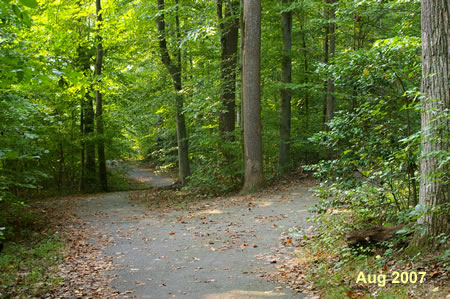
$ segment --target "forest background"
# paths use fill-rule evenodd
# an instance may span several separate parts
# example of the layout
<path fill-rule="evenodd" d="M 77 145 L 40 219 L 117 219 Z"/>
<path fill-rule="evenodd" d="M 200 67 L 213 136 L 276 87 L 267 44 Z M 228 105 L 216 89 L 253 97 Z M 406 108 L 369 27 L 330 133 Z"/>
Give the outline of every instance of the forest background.
<path fill-rule="evenodd" d="M 261 28 L 260 94 L 250 107 L 261 119 L 254 119 L 245 105 L 246 82 L 242 75 L 245 59 L 244 32 L 255 16 L 242 13 L 244 6 L 236 0 L 212 1 L 71 0 L 67 1 L 1 0 L 0 5 L 1 32 L 0 69 L 0 206 L 9 213 L 0 219 L 0 238 L 14 239 L 16 214 L 25 204 L 26 199 L 42 192 L 91 192 L 114 189 L 114 174 L 107 171 L 107 161 L 144 158 L 152 162 L 155 168 L 177 172 L 184 191 L 203 196 L 211 196 L 240 191 L 249 192 L 261 188 L 265 182 L 312 171 L 319 180 L 317 192 L 322 201 L 316 210 L 323 213 L 330 209 L 352 208 L 356 223 L 405 226 L 398 235 L 411 239 L 411 234 L 431 236 L 434 246 L 448 246 L 449 201 L 448 196 L 448 75 L 447 92 L 436 106 L 426 106 L 422 88 L 421 1 L 330 0 L 326 1 L 302 0 L 263 1 L 261 13 Z M 432 212 L 427 207 L 420 183 L 425 178 L 440 187 Z M 257 170 L 250 176 L 247 148 L 253 144 L 256 149 Z M 420 168 L 421 156 L 435 161 L 426 175 Z M 244 138 L 244 125 L 251 125 L 255 133 Z M 421 127 L 421 114 L 430 116 L 428 125 Z M 435 8 L 446 1 L 430 1 Z M 442 256 L 445 260 L 450 253 L 447 248 Z M 447 15 L 448 34 L 448 6 L 442 13 Z"/>

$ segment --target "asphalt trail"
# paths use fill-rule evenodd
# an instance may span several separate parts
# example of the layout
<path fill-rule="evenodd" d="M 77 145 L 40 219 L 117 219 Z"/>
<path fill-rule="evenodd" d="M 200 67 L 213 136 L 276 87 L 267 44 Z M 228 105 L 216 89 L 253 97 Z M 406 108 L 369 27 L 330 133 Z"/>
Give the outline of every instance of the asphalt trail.
<path fill-rule="evenodd" d="M 104 250 L 104 254 L 113 258 L 115 280 L 112 285 L 119 290 L 122 298 L 187 298 L 191 299 L 242 298 L 302 298 L 306 297 L 261 278 L 263 272 L 276 271 L 275 266 L 270 259 L 273 250 L 278 248 L 281 233 L 294 226 L 307 226 L 308 208 L 315 202 L 308 190 L 311 186 L 301 184 L 274 194 L 268 194 L 257 197 L 246 197 L 238 196 L 201 202 L 196 208 L 163 212 L 150 211 L 144 206 L 128 198 L 133 191 L 110 193 L 93 196 L 83 201 L 76 214 L 94 230 L 111 235 L 109 245 Z M 156 175 L 149 170 L 134 168 L 128 175 L 155 186 L 166 186 L 172 184 L 170 179 Z"/>

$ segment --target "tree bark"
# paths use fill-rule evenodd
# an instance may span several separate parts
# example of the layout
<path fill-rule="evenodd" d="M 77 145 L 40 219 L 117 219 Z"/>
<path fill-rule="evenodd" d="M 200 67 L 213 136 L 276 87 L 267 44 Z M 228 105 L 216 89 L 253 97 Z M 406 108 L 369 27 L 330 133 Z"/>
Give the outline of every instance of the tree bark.
<path fill-rule="evenodd" d="M 95 153 L 94 130 L 94 118 L 93 99 L 90 93 L 91 88 L 89 88 L 83 98 L 80 99 L 80 129 L 82 137 L 80 154 L 81 158 L 80 191 L 91 191 L 94 189 L 96 178 Z M 76 67 L 81 70 L 86 78 L 91 78 L 91 60 L 94 54 L 91 48 L 85 45 L 79 44 L 77 48 L 77 57 L 75 60 Z M 81 24 L 77 31 L 81 39 L 88 38 L 83 30 L 83 17 L 81 17 L 76 20 Z M 82 4 L 77 0 L 77 7 Z"/>
<path fill-rule="evenodd" d="M 280 91 L 281 100 L 280 107 L 280 134 L 279 157 L 279 171 L 283 174 L 288 170 L 290 161 L 290 144 L 291 122 L 291 90 L 283 86 Z M 287 84 L 292 82 L 292 60 L 291 56 L 292 40 L 292 11 L 284 11 L 281 15 L 281 26 L 283 43 L 281 69 L 281 82 Z M 284 5 L 283 10 L 290 2 L 290 0 L 282 0 L 282 4 Z"/>
<path fill-rule="evenodd" d="M 328 59 L 332 62 L 335 55 L 335 25 L 334 21 L 335 17 L 335 9 L 332 5 L 329 9 L 329 20 L 331 20 L 328 25 L 329 50 L 328 55 Z M 335 103 L 334 92 L 335 91 L 334 78 L 328 78 L 327 87 L 327 98 L 326 119 L 326 123 L 330 122 L 334 115 L 334 107 Z M 328 3 L 333 5 L 334 0 L 329 0 Z"/>
<path fill-rule="evenodd" d="M 304 76 L 302 81 L 303 85 L 309 83 L 309 79 L 308 56 L 307 46 L 306 39 L 306 30 L 303 25 L 299 25 L 302 32 L 302 42 L 303 64 Z M 304 88 L 305 106 L 305 128 L 308 129 L 309 127 L 309 105 L 310 107 L 309 98 L 309 90 L 306 88 Z"/>
<path fill-rule="evenodd" d="M 244 136 L 245 158 L 245 176 L 243 190 L 244 193 L 252 192 L 262 187 L 264 183 L 262 149 L 261 121 L 260 82 L 260 66 L 261 44 L 261 0 L 244 0 L 244 32 L 243 65 L 243 81 L 244 117 Z"/>
<path fill-rule="evenodd" d="M 323 48 L 323 63 L 328 66 L 329 58 L 329 26 L 328 22 L 329 18 L 328 9 L 329 8 L 325 7 L 323 9 L 323 17 L 327 22 L 324 26 L 324 32 L 322 50 Z M 323 127 L 326 131 L 327 127 L 327 103 L 328 99 L 327 95 L 328 89 L 328 79 L 324 84 L 323 89 L 324 93 L 323 94 Z"/>
<path fill-rule="evenodd" d="M 95 150 L 94 133 L 94 118 L 93 99 L 89 92 L 85 95 L 84 112 L 84 127 L 85 149 L 86 154 L 85 165 L 85 177 L 86 181 L 84 185 L 85 187 L 85 191 L 91 191 L 95 188 L 96 176 Z"/>
<path fill-rule="evenodd" d="M 450 234 L 450 215 L 448 209 L 449 199 L 448 176 L 448 164 L 442 165 L 442 161 L 432 153 L 449 151 L 448 133 L 449 129 L 448 116 L 450 97 L 449 85 L 450 65 L 450 43 L 449 14 L 450 0 L 422 0 L 421 26 L 422 30 L 422 91 L 424 95 L 421 101 L 422 109 L 421 117 L 422 145 L 420 172 L 421 172 L 419 202 L 427 210 L 419 222 L 426 225 L 426 236 L 437 236 L 442 233 Z"/>
<path fill-rule="evenodd" d="M 58 187 L 58 193 L 59 191 L 60 193 L 63 182 L 64 166 L 64 149 L 62 141 L 60 141 L 59 144 L 59 155 L 58 168 L 59 166 L 57 183 Z"/>
<path fill-rule="evenodd" d="M 191 175 L 190 170 L 188 151 L 188 143 L 186 129 L 185 119 L 183 111 L 183 97 L 181 93 L 182 89 L 181 70 L 181 51 L 178 47 L 176 55 L 177 64 L 173 63 L 167 47 L 164 12 L 164 0 L 158 0 L 158 10 L 159 14 L 156 21 L 158 27 L 160 52 L 162 61 L 171 76 L 174 87 L 177 93 L 176 98 L 176 125 L 178 149 L 179 171 L 179 179 L 182 184 L 187 183 L 187 177 Z M 179 28 L 178 9 L 177 12 L 176 20 L 177 34 L 177 38 L 179 38 Z M 177 2 L 177 8 L 178 6 L 178 0 Z"/>
<path fill-rule="evenodd" d="M 242 142 L 242 159 L 244 170 L 244 175 L 241 176 L 242 185 L 244 185 L 245 179 L 245 168 L 246 162 L 245 149 L 244 126 L 245 119 L 244 118 L 244 103 L 243 88 L 244 84 L 243 75 L 243 64 L 244 50 L 245 34 L 244 5 L 244 0 L 240 0 L 240 34 L 239 65 L 240 83 L 241 87 L 240 98 L 240 117 L 239 121 L 241 138 Z"/>
<path fill-rule="evenodd" d="M 324 56 L 324 63 L 329 66 L 330 62 L 330 59 L 333 59 L 335 52 L 335 26 L 334 22 L 335 14 L 335 10 L 333 6 L 334 0 L 326 0 L 326 6 L 323 11 L 323 16 L 326 21 L 323 46 Z M 328 78 L 326 83 L 324 87 L 325 93 L 323 98 L 324 108 L 323 106 L 324 118 L 324 125 L 325 131 L 329 129 L 327 123 L 332 120 L 334 113 L 334 78 Z"/>
<path fill-rule="evenodd" d="M 100 89 L 100 86 L 97 86 L 96 93 L 96 118 L 97 140 L 98 160 L 99 178 L 101 187 L 103 191 L 107 191 L 108 189 L 106 167 L 106 162 L 104 144 L 104 137 L 103 114 L 103 95 Z M 102 15 L 101 0 L 96 0 L 97 26 L 97 34 L 96 38 L 97 42 L 97 51 L 95 69 L 96 79 L 98 85 L 101 80 L 104 52 L 103 50 L 102 39 L 100 32 L 103 20 L 102 19 Z"/>
<path fill-rule="evenodd" d="M 235 129 L 236 118 L 235 105 L 236 81 L 238 43 L 239 23 L 239 16 L 238 12 L 239 4 L 236 0 L 227 0 L 224 6 L 222 0 L 217 0 L 217 13 L 221 38 L 221 50 L 222 54 L 221 61 L 221 109 L 219 115 L 219 132 L 223 139 L 231 140 L 233 136 L 232 135 Z M 225 13 L 222 12 L 224 8 Z"/>
<path fill-rule="evenodd" d="M 80 174 L 79 191 L 84 191 L 86 188 L 86 181 L 85 160 L 85 149 L 86 147 L 84 139 L 83 141 L 84 135 L 84 100 L 80 98 L 80 131 L 82 140 L 81 140 L 80 161 Z"/>

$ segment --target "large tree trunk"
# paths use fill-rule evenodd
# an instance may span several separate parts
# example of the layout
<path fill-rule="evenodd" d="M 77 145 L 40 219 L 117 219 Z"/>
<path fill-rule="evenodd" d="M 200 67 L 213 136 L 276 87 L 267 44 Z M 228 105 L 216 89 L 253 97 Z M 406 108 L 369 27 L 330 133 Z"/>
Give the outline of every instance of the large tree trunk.
<path fill-rule="evenodd" d="M 95 118 L 93 106 L 93 99 L 90 93 L 91 89 L 89 89 L 80 101 L 80 128 L 82 136 L 81 151 L 81 164 L 80 191 L 91 191 L 95 188 L 96 178 L 95 155 L 94 128 L 94 124 Z M 86 78 L 91 78 L 91 59 L 94 54 L 91 48 L 80 43 L 77 48 L 77 58 L 75 59 L 76 67 L 81 70 Z M 83 17 L 77 19 L 80 24 L 78 29 L 81 40 L 82 39 L 88 38 L 82 28 L 81 24 L 85 21 Z M 77 0 L 77 7 L 82 4 Z"/>
<path fill-rule="evenodd" d="M 221 50 L 222 54 L 221 61 L 221 109 L 219 115 L 219 132 L 224 139 L 232 139 L 232 134 L 235 129 L 236 118 L 235 105 L 236 80 L 237 62 L 238 39 L 239 27 L 239 3 L 234 0 L 227 0 L 223 8 L 222 0 L 217 0 L 217 13 L 221 37 Z M 225 10 L 225 14 L 223 14 L 223 9 Z"/>
<path fill-rule="evenodd" d="M 335 25 L 334 21 L 335 17 L 335 10 L 334 6 L 329 7 L 329 12 L 328 16 L 331 21 L 328 25 L 329 44 L 329 48 L 328 59 L 332 61 L 335 55 Z M 334 82 L 334 78 L 328 78 L 327 87 L 327 98 L 326 119 L 326 123 L 330 122 L 334 115 L 334 101 L 335 103 L 334 94 L 335 89 Z M 333 4 L 335 0 L 329 0 L 328 3 Z"/>
<path fill-rule="evenodd" d="M 108 189 L 107 181 L 106 164 L 104 145 L 103 111 L 102 109 L 103 103 L 103 95 L 100 89 L 100 86 L 97 86 L 96 95 L 96 119 L 98 160 L 99 174 L 99 178 L 101 187 L 103 191 L 107 191 Z M 101 0 L 96 0 L 97 26 L 97 34 L 96 38 L 97 42 L 97 52 L 95 70 L 97 83 L 100 83 L 100 76 L 102 75 L 103 57 L 104 55 L 102 43 L 102 38 L 100 34 L 100 31 L 102 24 Z"/>
<path fill-rule="evenodd" d="M 304 84 L 310 83 L 309 82 L 309 78 L 308 59 L 308 55 L 306 39 L 306 29 L 301 24 L 302 37 L 302 41 L 304 68 L 304 78 L 302 82 Z M 310 111 L 309 106 L 310 106 L 309 99 L 309 92 L 308 88 L 304 88 L 305 106 L 305 128 L 308 129 L 309 127 L 309 115 Z"/>
<path fill-rule="evenodd" d="M 329 60 L 329 27 L 328 23 L 324 25 L 324 32 L 322 48 L 323 52 L 323 62 L 326 66 L 327 65 Z M 327 128 L 326 124 L 327 120 L 326 114 L 327 116 L 327 97 L 328 85 L 328 81 L 324 83 L 323 90 L 323 128 L 325 129 Z M 329 18 L 328 11 L 327 7 L 323 7 L 323 16 L 324 20 L 328 21 Z"/>
<path fill-rule="evenodd" d="M 290 144 L 291 122 L 291 89 L 284 87 L 280 91 L 281 96 L 280 111 L 280 135 L 279 158 L 279 167 L 280 173 L 284 173 L 288 170 L 290 161 Z M 291 83 L 292 63 L 291 53 L 292 43 L 292 11 L 284 11 L 281 15 L 281 24 L 283 44 L 281 70 L 281 83 Z M 282 0 L 282 5 L 287 6 L 290 2 L 290 0 Z"/>
<path fill-rule="evenodd" d="M 95 157 L 94 124 L 94 117 L 93 100 L 92 96 L 87 92 L 85 96 L 84 111 L 84 128 L 85 150 L 86 154 L 85 165 L 85 175 L 86 181 L 84 185 L 86 189 L 85 191 L 91 191 L 95 188 L 96 180 L 96 168 Z"/>
<path fill-rule="evenodd" d="M 179 171 L 179 179 L 182 184 L 185 184 L 189 175 L 190 177 L 190 169 L 188 153 L 188 143 L 186 129 L 185 118 L 183 112 L 183 97 L 181 93 L 182 89 L 181 72 L 181 49 L 178 47 L 176 56 L 177 64 L 173 63 L 168 51 L 166 37 L 164 11 L 164 0 L 158 0 L 158 8 L 159 14 L 157 18 L 157 22 L 159 37 L 159 42 L 161 57 L 163 63 L 172 77 L 172 81 L 176 92 L 177 92 L 176 101 L 176 125 L 178 149 Z M 177 33 L 177 38 L 179 38 L 179 29 L 178 8 L 177 11 L 176 21 Z M 177 8 L 178 6 L 178 0 L 177 2 Z"/>
<path fill-rule="evenodd" d="M 424 95 L 421 101 L 422 106 L 421 123 L 423 139 L 422 140 L 421 173 L 419 203 L 426 208 L 426 213 L 419 219 L 419 223 L 426 224 L 426 236 L 436 236 L 442 233 L 450 235 L 450 217 L 448 209 L 449 199 L 448 176 L 448 164 L 442 165 L 440 158 L 432 153 L 445 153 L 449 151 L 448 130 L 449 132 L 448 113 L 450 98 L 449 84 L 450 66 L 450 45 L 449 12 L 450 0 L 422 0 L 422 91 Z"/>
<path fill-rule="evenodd" d="M 324 64 L 329 64 L 335 53 L 335 26 L 334 21 L 331 22 L 329 21 L 335 18 L 335 10 L 333 6 L 329 7 L 329 4 L 333 4 L 333 0 L 326 0 L 325 3 L 326 6 L 323 11 L 323 16 L 327 23 L 325 24 L 324 33 L 323 47 L 324 57 Z M 329 129 L 327 123 L 333 118 L 334 112 L 334 82 L 333 78 L 328 78 L 326 82 L 324 88 L 323 105 L 323 115 L 324 129 L 327 130 Z"/>
<path fill-rule="evenodd" d="M 243 88 L 244 84 L 243 75 L 243 68 L 244 46 L 245 35 L 244 24 L 244 0 L 240 0 L 240 34 L 239 65 L 240 83 L 241 87 L 240 98 L 240 117 L 239 121 L 241 138 L 242 142 L 242 155 L 244 171 L 244 175 L 240 178 L 243 186 L 245 179 L 245 167 L 246 163 L 245 152 L 244 124 L 245 120 L 244 119 L 244 103 Z"/>
<path fill-rule="evenodd" d="M 261 118 L 260 85 L 260 66 L 261 44 L 261 0 L 244 0 L 244 32 L 243 65 L 243 87 L 242 85 L 244 104 L 244 135 L 245 157 L 245 177 L 243 189 L 244 193 L 252 192 L 262 187 L 264 182 L 262 151 Z"/>

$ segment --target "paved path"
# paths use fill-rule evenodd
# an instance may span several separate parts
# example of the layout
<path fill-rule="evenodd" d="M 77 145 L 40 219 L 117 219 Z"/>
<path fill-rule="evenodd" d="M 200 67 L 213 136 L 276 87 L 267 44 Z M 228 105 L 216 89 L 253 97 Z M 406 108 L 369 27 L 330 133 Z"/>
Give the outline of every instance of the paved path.
<path fill-rule="evenodd" d="M 111 245 L 104 250 L 105 254 L 113 257 L 116 278 L 112 284 L 123 294 L 129 290 L 129 298 L 154 298 L 158 299 L 171 298 L 206 299 L 219 298 L 303 298 L 304 296 L 266 281 L 259 277 L 261 273 L 274 270 L 275 266 L 268 258 L 274 248 L 278 247 L 280 234 L 289 228 L 298 225 L 306 226 L 307 208 L 315 203 L 306 185 L 299 185 L 279 193 L 263 195 L 258 198 L 237 196 L 200 202 L 196 208 L 170 211 L 165 213 L 150 211 L 144 206 L 129 199 L 130 192 L 117 192 L 89 198 L 82 203 L 78 212 L 79 216 L 90 225 L 92 230 L 103 232 L 111 235 Z M 148 182 L 160 186 L 168 183 L 169 179 L 156 176 L 147 170 L 137 169 L 129 173 L 138 174 L 141 179 L 149 178 Z"/>
<path fill-rule="evenodd" d="M 128 171 L 127 175 L 132 178 L 140 182 L 140 183 L 147 184 L 151 185 L 155 187 L 163 187 L 172 185 L 175 182 L 170 178 L 154 174 L 150 168 L 139 167 L 133 167 Z"/>

